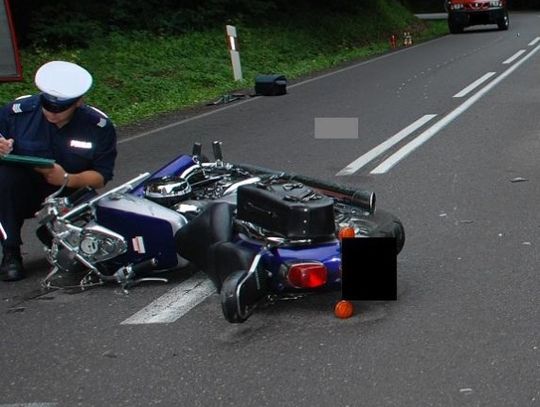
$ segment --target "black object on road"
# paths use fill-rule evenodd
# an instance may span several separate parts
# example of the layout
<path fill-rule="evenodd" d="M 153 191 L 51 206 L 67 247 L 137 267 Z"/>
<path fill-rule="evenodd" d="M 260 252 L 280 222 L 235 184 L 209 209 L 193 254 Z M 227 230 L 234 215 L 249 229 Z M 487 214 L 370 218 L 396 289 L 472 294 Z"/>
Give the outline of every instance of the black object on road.
<path fill-rule="evenodd" d="M 396 239 L 391 237 L 363 237 L 361 238 L 347 238 L 342 240 L 342 298 L 346 300 L 371 301 L 397 301 L 397 278 Z"/>
<path fill-rule="evenodd" d="M 286 94 L 287 78 L 283 75 L 258 75 L 255 79 L 255 94 L 258 96 L 274 96 Z"/>

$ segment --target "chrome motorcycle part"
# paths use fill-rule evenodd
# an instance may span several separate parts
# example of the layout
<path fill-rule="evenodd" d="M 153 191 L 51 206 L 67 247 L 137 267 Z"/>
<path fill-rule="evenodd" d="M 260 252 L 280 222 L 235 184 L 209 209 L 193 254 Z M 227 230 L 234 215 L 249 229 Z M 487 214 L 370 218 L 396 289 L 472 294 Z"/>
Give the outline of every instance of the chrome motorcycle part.
<path fill-rule="evenodd" d="M 82 252 L 86 255 L 92 255 L 96 254 L 99 249 L 99 244 L 98 239 L 92 236 L 87 236 L 81 240 L 80 244 L 80 248 Z"/>
<path fill-rule="evenodd" d="M 95 264 L 101 262 L 114 258 L 127 251 L 127 244 L 124 237 L 110 230 L 99 225 L 91 225 L 82 229 L 82 231 L 79 246 L 79 254 L 84 257 L 86 260 Z"/>
<path fill-rule="evenodd" d="M 191 187 L 188 181 L 182 177 L 174 176 L 167 176 L 147 181 L 144 188 L 144 196 L 149 199 L 164 206 L 169 207 L 187 198 L 191 193 Z"/>

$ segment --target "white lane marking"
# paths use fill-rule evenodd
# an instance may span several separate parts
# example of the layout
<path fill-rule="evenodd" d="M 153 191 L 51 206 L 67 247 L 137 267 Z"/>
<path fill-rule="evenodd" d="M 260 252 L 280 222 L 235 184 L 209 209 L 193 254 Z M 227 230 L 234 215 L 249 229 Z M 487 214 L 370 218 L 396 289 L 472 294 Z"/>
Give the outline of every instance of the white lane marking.
<path fill-rule="evenodd" d="M 509 68 L 479 91 L 464 102 L 454 110 L 440 120 L 392 155 L 372 171 L 371 174 L 380 174 L 385 173 L 407 156 L 413 151 L 436 134 L 479 100 L 492 89 L 512 73 L 520 66 L 540 50 L 540 46 L 537 46 L 526 56 L 514 65 Z"/>
<path fill-rule="evenodd" d="M 511 63 L 518 58 L 527 51 L 525 50 L 520 50 L 517 52 L 512 56 L 503 62 L 503 64 L 509 64 Z"/>
<path fill-rule="evenodd" d="M 253 97 L 246 100 L 240 101 L 228 106 L 223 107 L 172 123 L 168 125 L 160 127 L 119 140 L 116 144 L 120 144 L 128 142 L 168 129 L 215 114 L 222 111 L 233 108 L 252 101 L 260 99 L 262 97 Z M 289 89 L 322 79 L 372 63 L 416 48 L 442 40 L 447 37 L 439 37 L 439 38 L 412 46 L 408 47 L 365 61 L 340 69 L 305 80 L 288 86 Z"/>
<path fill-rule="evenodd" d="M 121 323 L 122 325 L 137 324 L 166 323 L 172 323 L 184 315 L 216 291 L 211 281 L 201 272 L 199 272 L 166 293 L 132 316 Z"/>
<path fill-rule="evenodd" d="M 436 114 L 430 114 L 424 116 L 400 131 L 390 138 L 377 146 L 348 165 L 337 173 L 336 176 L 350 175 L 357 171 L 378 156 L 382 154 L 393 146 L 425 124 L 436 116 Z"/>
<path fill-rule="evenodd" d="M 528 46 L 533 46 L 540 41 L 540 37 L 537 37 L 529 43 Z"/>
<path fill-rule="evenodd" d="M 494 75 L 497 73 L 495 72 L 488 72 L 488 73 L 472 83 L 461 91 L 452 97 L 457 98 L 458 98 L 466 96 L 466 95 L 486 81 Z"/>

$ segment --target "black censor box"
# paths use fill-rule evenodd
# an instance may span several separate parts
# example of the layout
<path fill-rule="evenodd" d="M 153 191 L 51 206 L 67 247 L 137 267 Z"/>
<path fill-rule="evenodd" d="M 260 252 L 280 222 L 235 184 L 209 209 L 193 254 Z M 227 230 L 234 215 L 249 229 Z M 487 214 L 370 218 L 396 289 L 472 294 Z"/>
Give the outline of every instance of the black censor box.
<path fill-rule="evenodd" d="M 396 239 L 385 237 L 371 237 L 369 238 L 346 238 L 342 240 L 342 299 L 354 301 L 397 301 L 397 264 Z"/>

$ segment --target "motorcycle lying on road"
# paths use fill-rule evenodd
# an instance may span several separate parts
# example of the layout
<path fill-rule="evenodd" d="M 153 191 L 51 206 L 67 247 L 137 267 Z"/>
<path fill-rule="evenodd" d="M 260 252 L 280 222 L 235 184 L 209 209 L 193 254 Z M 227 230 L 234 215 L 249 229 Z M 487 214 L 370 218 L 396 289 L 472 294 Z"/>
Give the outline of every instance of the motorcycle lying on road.
<path fill-rule="evenodd" d="M 159 276 L 188 262 L 207 274 L 220 294 L 223 313 L 228 322 L 243 322 L 249 317 L 257 305 L 268 296 L 328 290 L 339 290 L 341 286 L 341 256 L 340 235 L 345 231 L 357 237 L 390 237 L 396 240 L 396 254 L 401 251 L 406 238 L 401 221 L 389 212 L 375 208 L 375 194 L 369 191 L 357 190 L 300 175 L 286 173 L 244 164 L 234 164 L 223 161 L 221 142 L 213 142 L 214 161 L 208 161 L 201 153 L 201 145 L 195 142 L 192 154 L 179 156 L 154 173 L 144 173 L 119 186 L 99 195 L 92 189 L 82 189 L 67 197 L 60 195 L 62 189 L 47 198 L 37 216 L 40 226 L 38 231 L 52 269 L 43 282 L 46 286 L 52 286 L 57 275 L 76 273 L 84 275 L 77 284 L 82 288 L 111 281 L 120 284 L 125 290 L 142 281 L 167 281 Z"/>

